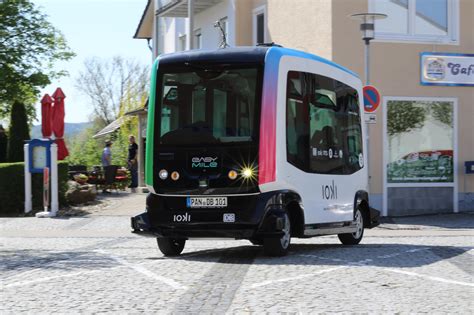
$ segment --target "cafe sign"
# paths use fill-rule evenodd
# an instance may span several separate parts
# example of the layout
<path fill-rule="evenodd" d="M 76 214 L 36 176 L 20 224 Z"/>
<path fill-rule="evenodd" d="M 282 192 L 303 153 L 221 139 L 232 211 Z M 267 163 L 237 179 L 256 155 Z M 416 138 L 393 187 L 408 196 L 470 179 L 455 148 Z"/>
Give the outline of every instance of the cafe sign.
<path fill-rule="evenodd" d="M 474 54 L 437 53 L 424 52 L 420 54 L 421 72 L 421 85 L 434 85 L 457 86 L 474 86 Z"/>

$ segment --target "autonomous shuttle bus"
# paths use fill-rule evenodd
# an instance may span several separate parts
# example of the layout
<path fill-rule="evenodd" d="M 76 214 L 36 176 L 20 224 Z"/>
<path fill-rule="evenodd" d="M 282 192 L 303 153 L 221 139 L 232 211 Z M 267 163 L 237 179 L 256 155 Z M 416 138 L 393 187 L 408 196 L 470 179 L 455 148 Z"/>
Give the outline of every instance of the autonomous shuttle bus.
<path fill-rule="evenodd" d="M 278 256 L 287 253 L 291 237 L 305 238 L 320 235 L 337 234 L 343 245 L 360 243 L 365 229 L 378 225 L 379 212 L 369 207 L 367 161 L 364 137 L 361 82 L 356 74 L 332 62 L 313 55 L 272 45 L 256 47 L 228 48 L 212 51 L 192 51 L 162 55 L 154 63 L 148 112 L 146 159 L 146 183 L 151 191 L 147 198 L 145 213 L 132 218 L 132 232 L 157 237 L 159 249 L 166 255 L 180 255 L 187 239 L 212 237 L 221 238 L 247 239 L 255 245 L 263 245 L 265 254 Z"/>

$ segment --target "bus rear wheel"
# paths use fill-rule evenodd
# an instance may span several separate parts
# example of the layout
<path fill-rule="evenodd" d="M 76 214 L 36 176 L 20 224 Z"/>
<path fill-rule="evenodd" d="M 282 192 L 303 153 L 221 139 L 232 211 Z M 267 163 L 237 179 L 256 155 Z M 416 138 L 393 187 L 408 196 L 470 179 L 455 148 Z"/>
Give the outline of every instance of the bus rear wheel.
<path fill-rule="evenodd" d="M 338 237 L 342 244 L 347 245 L 355 245 L 359 244 L 362 239 L 364 232 L 364 217 L 362 212 L 360 208 L 357 208 L 357 209 L 354 216 L 354 220 L 356 224 L 356 231 L 353 233 L 338 234 Z"/>
<path fill-rule="evenodd" d="M 166 256 L 176 256 L 180 255 L 184 248 L 186 240 L 184 239 L 162 238 L 157 238 L 157 240 L 158 246 L 161 252 Z"/>
<path fill-rule="evenodd" d="M 284 226 L 282 230 L 283 233 L 282 237 L 264 238 L 263 242 L 265 255 L 272 256 L 283 256 L 287 254 L 291 239 L 291 224 L 288 213 L 286 211 L 284 217 L 285 221 Z"/>

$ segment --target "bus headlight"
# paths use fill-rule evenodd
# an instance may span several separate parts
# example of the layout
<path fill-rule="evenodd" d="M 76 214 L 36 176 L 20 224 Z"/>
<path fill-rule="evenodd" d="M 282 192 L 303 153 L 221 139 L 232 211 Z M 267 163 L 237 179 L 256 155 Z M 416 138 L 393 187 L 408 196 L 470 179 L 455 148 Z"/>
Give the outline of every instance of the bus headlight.
<path fill-rule="evenodd" d="M 174 170 L 171 174 L 171 178 L 173 181 L 177 181 L 180 177 L 180 176 L 179 172 L 175 171 Z"/>
<path fill-rule="evenodd" d="M 229 171 L 228 175 L 229 179 L 234 180 L 237 178 L 238 174 L 235 170 L 230 170 L 232 171 Z"/>
<path fill-rule="evenodd" d="M 244 168 L 243 167 L 241 175 L 242 173 L 242 175 L 245 179 L 249 179 L 253 177 L 254 175 L 254 173 L 252 169 L 250 168 Z"/>
<path fill-rule="evenodd" d="M 168 171 L 164 169 L 163 169 L 159 171 L 159 175 L 160 179 L 164 180 L 168 178 Z"/>

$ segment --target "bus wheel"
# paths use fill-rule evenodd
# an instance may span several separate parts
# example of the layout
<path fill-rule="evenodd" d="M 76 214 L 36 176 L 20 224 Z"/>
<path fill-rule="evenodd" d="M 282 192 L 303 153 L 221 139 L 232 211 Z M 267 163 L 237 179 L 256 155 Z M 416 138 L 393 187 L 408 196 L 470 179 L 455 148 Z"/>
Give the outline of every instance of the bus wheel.
<path fill-rule="evenodd" d="M 285 224 L 282 230 L 285 233 L 279 238 L 264 238 L 264 243 L 263 241 L 265 255 L 272 256 L 282 256 L 286 255 L 290 244 L 291 238 L 291 223 L 287 212 L 285 212 Z"/>
<path fill-rule="evenodd" d="M 364 232 L 364 219 L 362 211 L 358 207 L 354 216 L 354 220 L 356 224 L 357 229 L 354 233 L 338 234 L 338 237 L 342 244 L 347 245 L 355 245 L 359 243 L 362 239 Z"/>
<path fill-rule="evenodd" d="M 183 251 L 185 244 L 186 240 L 184 239 L 161 238 L 157 238 L 157 240 L 158 246 L 161 252 L 166 256 L 175 256 L 179 255 Z"/>

